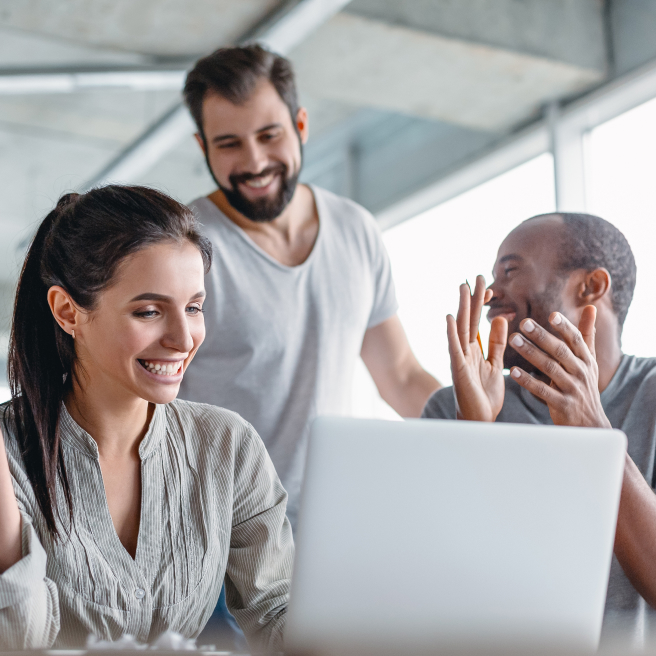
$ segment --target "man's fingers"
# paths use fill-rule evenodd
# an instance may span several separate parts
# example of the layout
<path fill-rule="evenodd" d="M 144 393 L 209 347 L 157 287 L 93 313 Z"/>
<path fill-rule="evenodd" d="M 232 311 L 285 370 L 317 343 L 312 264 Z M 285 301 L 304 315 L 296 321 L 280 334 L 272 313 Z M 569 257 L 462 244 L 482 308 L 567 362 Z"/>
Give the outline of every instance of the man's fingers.
<path fill-rule="evenodd" d="M 450 313 L 446 318 L 447 322 L 447 332 L 449 353 L 451 362 L 452 370 L 454 372 L 466 365 L 465 357 L 461 345 L 456 320 Z"/>
<path fill-rule="evenodd" d="M 587 344 L 584 340 L 581 331 L 568 320 L 564 315 L 559 312 L 553 312 L 549 318 L 549 322 L 555 331 L 561 335 L 561 341 L 556 338 L 556 342 L 560 341 L 566 344 L 569 352 L 587 364 L 594 360 L 590 350 Z M 554 354 L 560 362 L 562 360 Z M 588 332 L 590 330 L 589 325 L 587 325 Z M 544 348 L 540 343 L 540 348 Z M 565 357 L 569 357 L 568 353 Z"/>
<path fill-rule="evenodd" d="M 471 297 L 468 285 L 464 284 L 459 286 L 460 299 L 456 322 L 457 326 L 457 332 L 463 352 L 467 353 L 469 348 L 470 332 L 470 315 Z"/>
<path fill-rule="evenodd" d="M 511 377 L 521 386 L 525 388 L 535 396 L 548 404 L 550 411 L 552 407 L 564 402 L 564 395 L 557 390 L 541 381 L 534 378 L 518 367 L 513 367 L 510 373 Z"/>
<path fill-rule="evenodd" d="M 579 331 L 570 323 L 563 325 L 566 320 L 560 313 L 554 313 L 551 318 L 560 319 L 561 323 L 553 326 L 563 335 L 562 339 L 552 334 L 531 319 L 525 319 L 520 324 L 520 330 L 530 341 L 556 361 L 568 372 L 573 375 L 580 375 L 584 364 L 589 363 L 590 354 Z M 563 336 L 567 334 L 567 339 Z"/>
<path fill-rule="evenodd" d="M 562 391 L 571 391 L 572 385 L 573 380 L 569 373 L 564 369 L 560 362 L 538 348 L 526 338 L 518 333 L 514 333 L 509 340 L 509 344 L 513 348 L 523 357 L 540 371 L 547 375 Z M 550 335 L 553 339 L 560 340 Z M 568 347 L 561 342 L 566 349 Z"/>
<path fill-rule="evenodd" d="M 476 279 L 475 287 L 472 295 L 470 317 L 470 338 L 472 338 L 478 334 L 481 315 L 485 300 L 486 291 L 485 280 L 483 276 L 478 275 Z"/>
<path fill-rule="evenodd" d="M 595 339 L 596 329 L 595 325 L 597 310 L 595 306 L 589 305 L 583 309 L 578 328 L 593 358 L 596 358 Z"/>
<path fill-rule="evenodd" d="M 496 368 L 503 370 L 503 358 L 505 351 L 507 341 L 508 325 L 507 320 L 502 317 L 497 317 L 492 320 L 489 339 L 488 354 L 488 361 Z"/>

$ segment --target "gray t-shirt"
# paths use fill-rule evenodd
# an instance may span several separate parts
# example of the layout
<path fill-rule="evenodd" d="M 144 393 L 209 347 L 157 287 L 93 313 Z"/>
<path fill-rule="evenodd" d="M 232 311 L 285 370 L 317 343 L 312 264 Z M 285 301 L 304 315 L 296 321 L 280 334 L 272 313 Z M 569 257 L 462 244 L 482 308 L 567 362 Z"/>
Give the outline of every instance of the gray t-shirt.
<path fill-rule="evenodd" d="M 389 260 L 374 218 L 357 203 L 312 186 L 320 223 L 317 240 L 307 261 L 291 268 L 278 262 L 257 245 L 207 198 L 200 198 L 191 204 L 214 248 L 213 265 L 205 280 L 207 295 L 205 305 L 206 339 L 184 376 L 180 398 L 222 406 L 241 415 L 254 426 L 264 442 L 280 478 L 289 495 L 288 516 L 295 524 L 309 424 L 316 415 L 349 413 L 353 369 L 360 352 L 365 331 L 395 314 L 397 305 Z"/>
<path fill-rule="evenodd" d="M 654 462 L 656 447 L 656 358 L 640 358 L 624 355 L 616 372 L 607 388 L 601 394 L 602 406 L 612 426 L 623 431 L 628 437 L 628 453 L 654 490 Z M 602 640 L 606 642 L 627 639 L 638 645 L 646 640 L 650 642 L 656 637 L 656 614 L 644 601 L 625 575 L 617 559 L 613 555 L 605 610 Z M 547 406 L 520 386 L 511 377 L 505 376 L 505 397 L 503 407 L 496 422 L 538 424 L 553 424 Z M 430 397 L 421 416 L 426 418 L 455 419 L 456 415 L 453 387 L 441 388 Z"/>

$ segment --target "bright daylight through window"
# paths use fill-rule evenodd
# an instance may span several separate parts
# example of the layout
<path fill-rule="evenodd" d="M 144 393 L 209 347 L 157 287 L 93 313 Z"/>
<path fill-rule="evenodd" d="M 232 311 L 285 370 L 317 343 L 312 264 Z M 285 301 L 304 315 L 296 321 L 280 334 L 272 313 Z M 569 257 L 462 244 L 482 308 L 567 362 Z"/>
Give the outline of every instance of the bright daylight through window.
<path fill-rule="evenodd" d="M 446 315 L 457 311 L 459 285 L 467 279 L 472 285 L 477 274 L 483 274 L 489 282 L 498 246 L 509 231 L 523 220 L 537 214 L 555 211 L 555 201 L 552 156 L 545 154 L 387 231 L 383 237 L 391 259 L 399 306 L 399 314 L 414 352 L 421 364 L 447 386 L 451 379 L 446 333 Z M 380 398 L 363 365 L 359 362 L 354 379 L 353 412 L 357 415 L 390 418 L 396 415 Z M 485 319 L 481 326 L 482 340 L 487 344 L 488 328 Z"/>

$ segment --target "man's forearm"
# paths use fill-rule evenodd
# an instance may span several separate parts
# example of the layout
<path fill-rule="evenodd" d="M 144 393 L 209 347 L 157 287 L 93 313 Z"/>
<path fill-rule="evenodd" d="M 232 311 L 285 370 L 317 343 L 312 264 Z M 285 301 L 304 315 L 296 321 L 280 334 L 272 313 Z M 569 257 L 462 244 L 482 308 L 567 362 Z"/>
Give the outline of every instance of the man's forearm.
<path fill-rule="evenodd" d="M 637 590 L 652 607 L 656 608 L 656 496 L 631 458 L 627 454 L 619 511 L 615 543 L 615 553 L 625 573 Z"/>
<path fill-rule="evenodd" d="M 434 377 L 419 366 L 404 378 L 397 379 L 396 384 L 391 386 L 388 390 L 379 390 L 382 398 L 401 416 L 407 418 L 415 418 L 420 417 L 426 403 L 432 394 L 443 386 Z"/>

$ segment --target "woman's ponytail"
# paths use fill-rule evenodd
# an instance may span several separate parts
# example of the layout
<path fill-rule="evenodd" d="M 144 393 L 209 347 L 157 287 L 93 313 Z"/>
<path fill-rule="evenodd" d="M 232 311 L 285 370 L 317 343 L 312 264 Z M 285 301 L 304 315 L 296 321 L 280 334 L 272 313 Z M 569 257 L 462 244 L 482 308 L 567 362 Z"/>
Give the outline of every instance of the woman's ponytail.
<path fill-rule="evenodd" d="M 57 477 L 60 481 L 71 513 L 70 491 L 62 457 L 59 436 L 59 413 L 70 379 L 71 368 L 74 360 L 74 345 L 66 343 L 65 334 L 56 324 L 47 301 L 48 285 L 43 281 L 42 266 L 45 252 L 52 240 L 51 236 L 62 214 L 71 209 L 77 195 L 69 194 L 61 199 L 56 207 L 42 222 L 30 245 L 19 280 L 15 300 L 8 358 L 8 375 L 11 392 L 12 426 L 22 451 L 27 474 L 32 483 L 37 502 L 44 516 L 46 524 L 53 537 L 59 535 L 55 518 Z"/>

